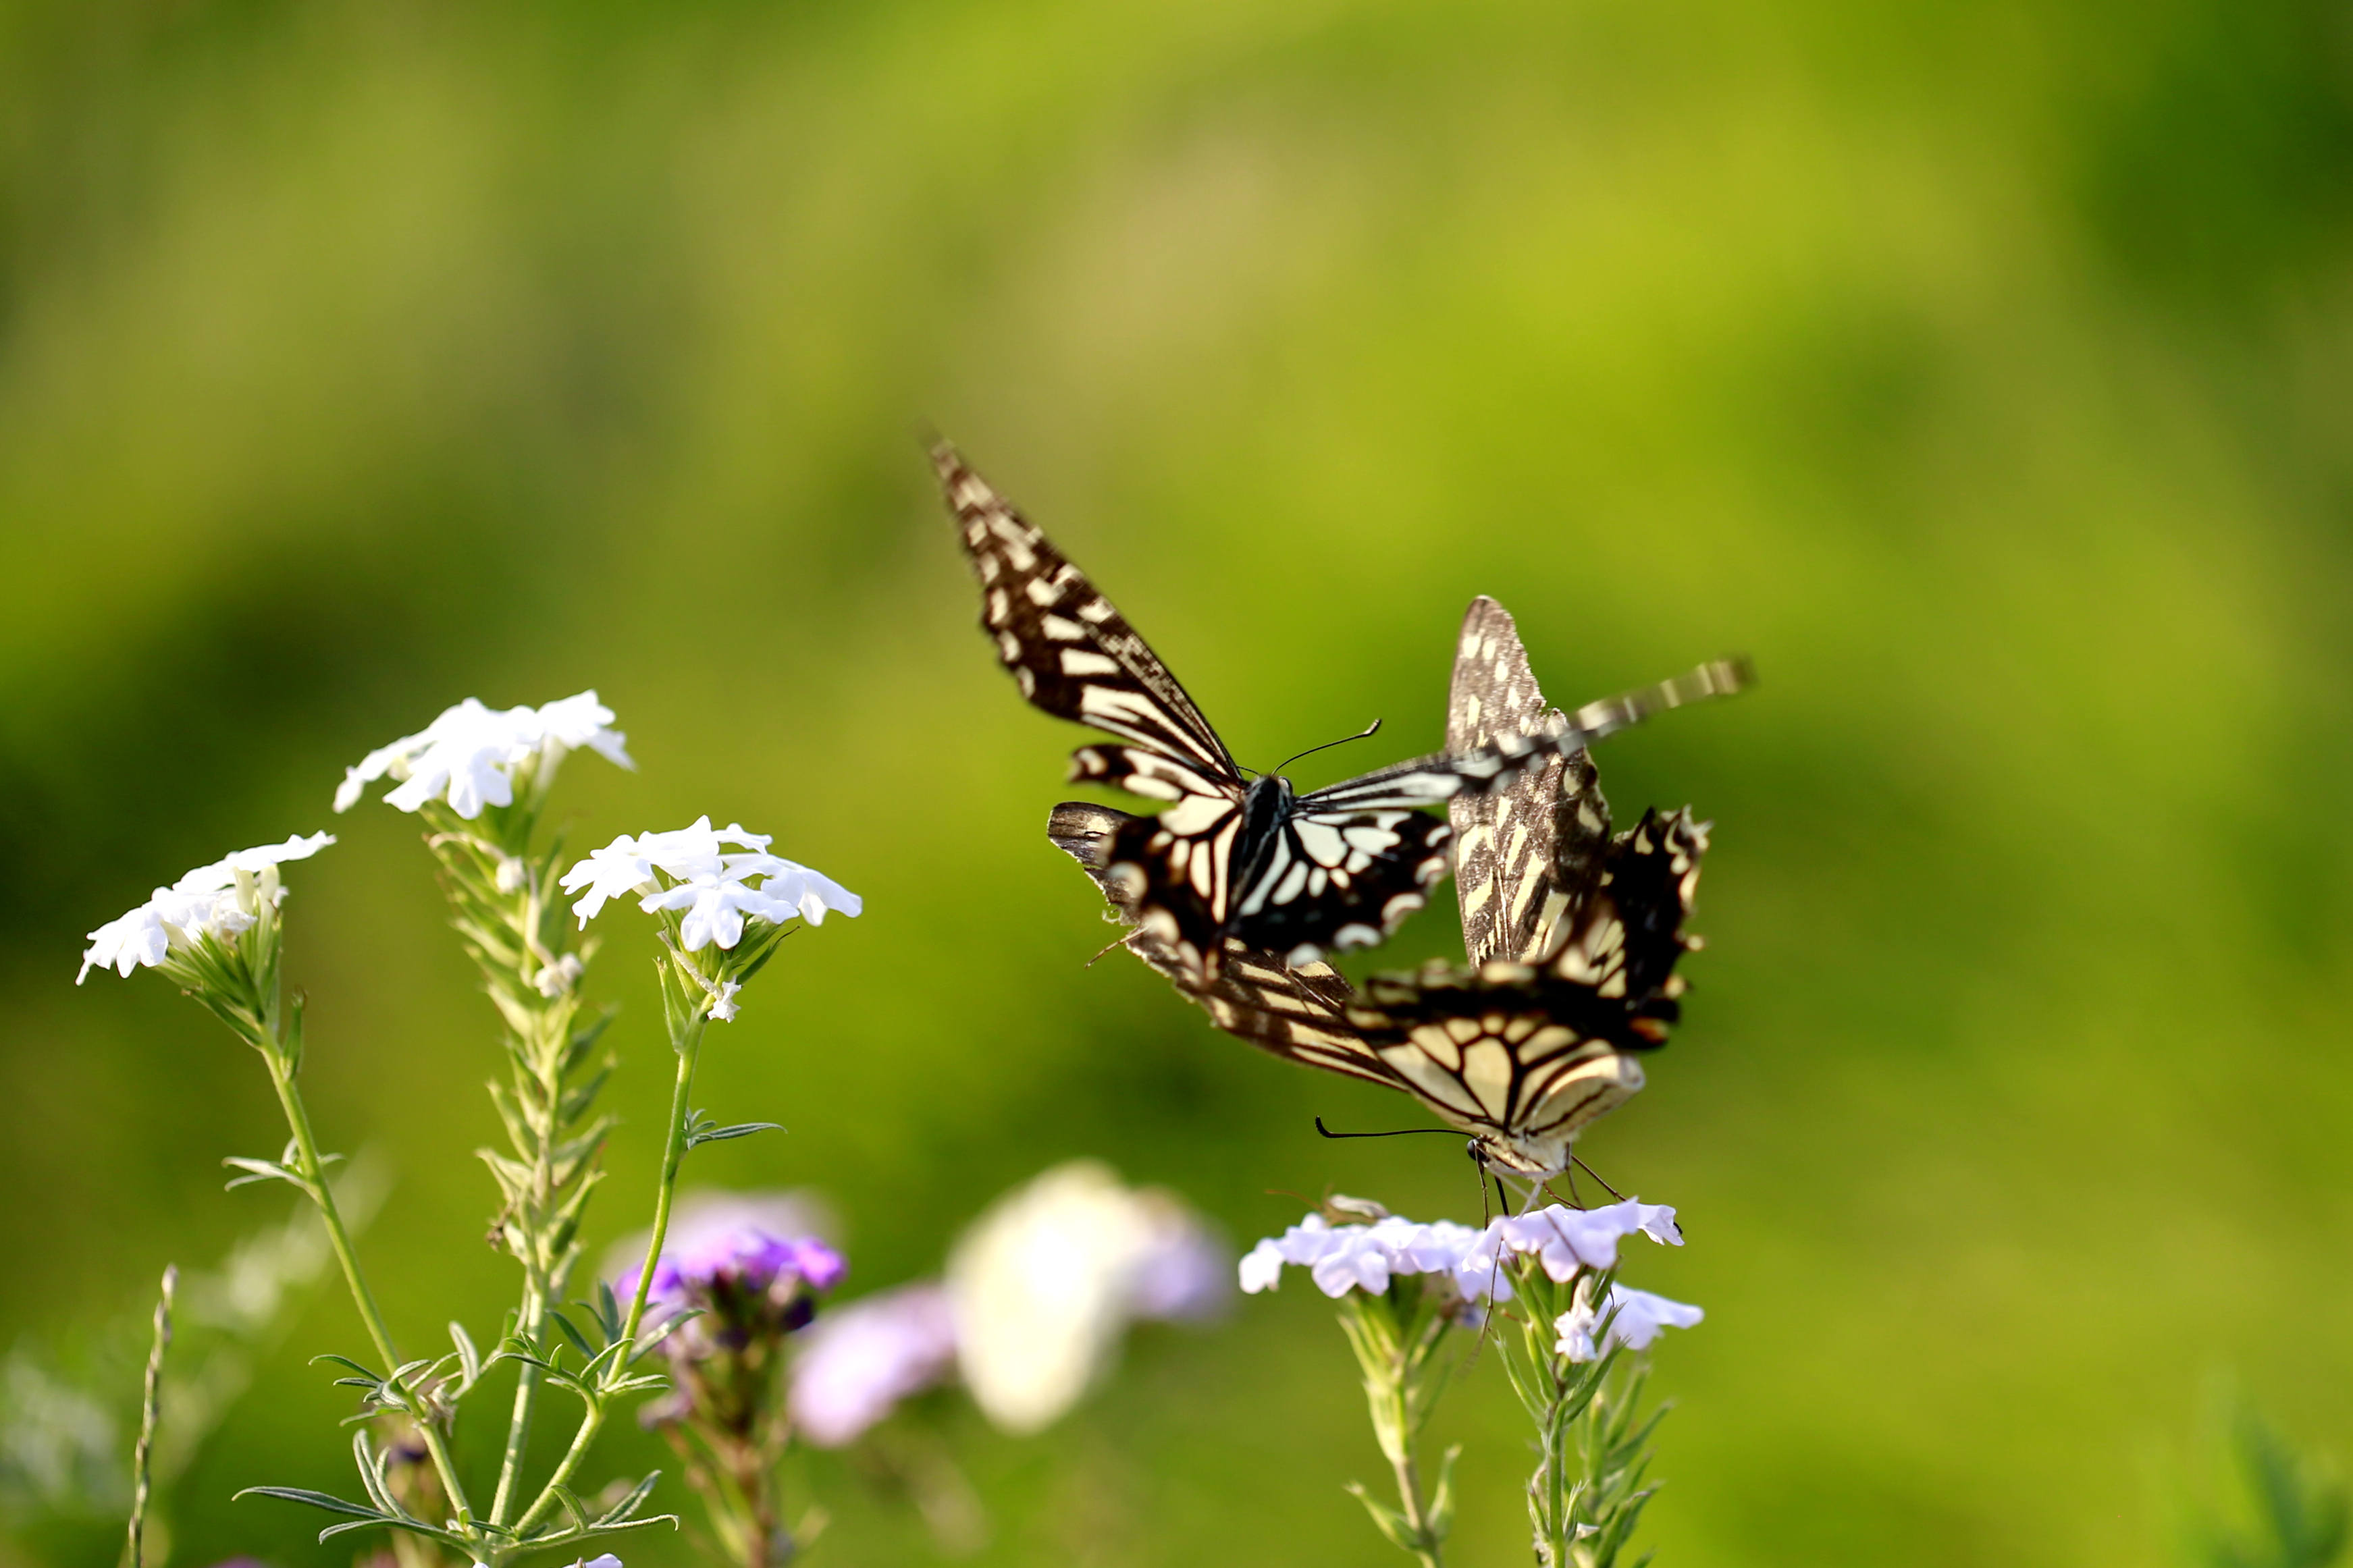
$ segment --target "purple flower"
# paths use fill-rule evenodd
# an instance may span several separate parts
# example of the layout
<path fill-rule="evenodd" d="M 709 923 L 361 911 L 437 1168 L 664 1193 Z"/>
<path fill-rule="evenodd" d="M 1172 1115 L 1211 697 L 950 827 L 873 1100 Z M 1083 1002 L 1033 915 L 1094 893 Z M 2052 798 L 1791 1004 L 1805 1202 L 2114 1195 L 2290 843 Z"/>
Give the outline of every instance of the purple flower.
<path fill-rule="evenodd" d="M 955 1365 L 957 1335 L 946 1290 L 934 1282 L 920 1282 L 867 1297 L 833 1311 L 812 1331 L 794 1363 L 788 1405 L 797 1431 L 819 1447 L 841 1447 L 887 1415 L 901 1400 L 942 1381 Z"/>
<path fill-rule="evenodd" d="M 781 1238 L 754 1226 L 695 1237 L 683 1248 L 665 1252 L 656 1267 L 649 1294 L 675 1306 L 723 1289 L 749 1295 L 773 1294 L 804 1286 L 813 1291 L 829 1290 L 844 1277 L 848 1265 L 838 1252 L 813 1237 Z M 634 1288 L 634 1270 L 627 1281 Z"/>

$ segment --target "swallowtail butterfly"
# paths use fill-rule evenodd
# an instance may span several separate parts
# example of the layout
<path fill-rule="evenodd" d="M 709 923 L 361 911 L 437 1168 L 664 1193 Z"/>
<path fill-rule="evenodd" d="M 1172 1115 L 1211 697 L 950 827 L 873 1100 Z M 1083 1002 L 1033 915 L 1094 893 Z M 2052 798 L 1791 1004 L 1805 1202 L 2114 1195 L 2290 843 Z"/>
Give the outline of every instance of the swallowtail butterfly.
<path fill-rule="evenodd" d="M 1411 974 L 1375 975 L 1360 992 L 1326 963 L 1287 964 L 1283 956 L 1229 938 L 1220 972 L 1208 980 L 1194 974 L 1164 938 L 1139 924 L 1124 943 L 1206 1010 L 1219 1027 L 1285 1058 L 1403 1089 L 1470 1134 L 1483 1163 L 1540 1180 L 1566 1169 L 1577 1132 L 1643 1086 L 1638 1055 L 1662 1045 L 1679 1013 L 1677 960 L 1700 942 L 1683 934 L 1708 834 L 1686 811 L 1646 813 L 1635 828 L 1614 837 L 1591 760 L 1577 750 L 1559 754 L 1498 791 L 1449 804 L 1459 842 L 1458 888 L 1469 966 L 1434 963 Z M 1472 749 L 1501 731 L 1552 721 L 1508 614 L 1483 596 L 1471 605 L 1455 668 L 1447 735 L 1451 747 Z M 1131 888 L 1109 875 L 1112 853 L 1135 818 L 1088 803 L 1056 807 L 1049 837 L 1091 873 L 1125 921 L 1138 919 Z"/>
<path fill-rule="evenodd" d="M 1073 753 L 1071 776 L 1168 803 L 1156 816 L 1114 814 L 1100 871 L 1143 929 L 1196 979 L 1213 979 L 1229 943 L 1273 953 L 1291 965 L 1313 963 L 1325 952 L 1380 943 L 1428 900 L 1428 889 L 1445 874 L 1452 827 L 1418 809 L 1484 796 L 1552 759 L 1667 708 L 1737 689 L 1746 678 L 1737 663 L 1717 660 L 1671 681 L 1527 728 L 1492 729 L 1479 743 L 1403 763 L 1303 795 L 1279 773 L 1249 778 L 1166 667 L 1090 581 L 944 441 L 931 454 L 982 594 L 982 625 L 1027 700 L 1044 711 L 1111 733 L 1126 744 L 1086 746 Z"/>

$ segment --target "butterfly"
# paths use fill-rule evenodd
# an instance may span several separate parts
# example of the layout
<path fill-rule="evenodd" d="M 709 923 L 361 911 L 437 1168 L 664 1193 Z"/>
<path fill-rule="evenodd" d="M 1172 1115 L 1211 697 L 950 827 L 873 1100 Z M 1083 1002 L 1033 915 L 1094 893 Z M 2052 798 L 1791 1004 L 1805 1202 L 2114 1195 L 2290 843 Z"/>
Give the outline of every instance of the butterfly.
<path fill-rule="evenodd" d="M 1214 978 L 1229 942 L 1280 954 L 1292 966 L 1315 962 L 1326 952 L 1378 944 L 1428 901 L 1430 889 L 1446 873 L 1452 826 L 1420 809 L 1489 795 L 1546 762 L 1667 708 L 1738 689 L 1748 678 L 1736 661 L 1714 661 L 1681 678 L 1526 728 L 1495 731 L 1477 744 L 1402 763 L 1303 795 L 1278 772 L 1249 778 L 1171 672 L 1091 581 L 943 441 L 930 454 L 982 593 L 982 625 L 1027 700 L 1043 711 L 1105 731 L 1125 743 L 1085 746 L 1073 753 L 1071 776 L 1167 803 L 1155 816 L 1120 815 L 1103 848 L 1103 878 L 1119 884 L 1137 922 L 1198 979 Z"/>
<path fill-rule="evenodd" d="M 1677 961 L 1701 941 L 1683 934 L 1709 831 L 1686 810 L 1645 813 L 1634 828 L 1613 837 L 1597 770 L 1581 749 L 1549 758 L 1501 790 L 1449 803 L 1459 847 L 1458 891 L 1468 965 L 1435 962 L 1412 973 L 1374 975 L 1360 991 L 1325 963 L 1289 963 L 1284 956 L 1229 938 L 1218 974 L 1198 976 L 1160 934 L 1140 923 L 1132 887 L 1110 876 L 1111 857 L 1134 818 L 1087 802 L 1056 807 L 1048 836 L 1087 870 L 1111 900 L 1113 916 L 1134 926 L 1123 943 L 1206 1010 L 1218 1027 L 1287 1059 L 1403 1089 L 1469 1135 L 1482 1163 L 1540 1181 L 1567 1169 L 1577 1133 L 1643 1087 L 1639 1055 L 1663 1044 L 1680 1012 Z M 1484 596 L 1467 613 L 1450 697 L 1448 743 L 1474 749 L 1499 732 L 1552 722 L 1510 616 Z"/>

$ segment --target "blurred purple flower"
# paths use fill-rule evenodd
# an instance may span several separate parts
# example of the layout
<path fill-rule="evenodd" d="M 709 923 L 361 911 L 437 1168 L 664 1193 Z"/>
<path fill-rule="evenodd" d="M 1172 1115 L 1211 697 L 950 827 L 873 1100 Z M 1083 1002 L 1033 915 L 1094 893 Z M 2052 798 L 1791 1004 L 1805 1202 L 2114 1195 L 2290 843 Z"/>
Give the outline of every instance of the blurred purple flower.
<path fill-rule="evenodd" d="M 866 1297 L 833 1311 L 810 1332 L 794 1364 L 788 1406 L 797 1433 L 819 1447 L 842 1447 L 888 1415 L 901 1400 L 941 1382 L 955 1364 L 956 1337 L 953 1310 L 944 1288 L 928 1280 Z"/>

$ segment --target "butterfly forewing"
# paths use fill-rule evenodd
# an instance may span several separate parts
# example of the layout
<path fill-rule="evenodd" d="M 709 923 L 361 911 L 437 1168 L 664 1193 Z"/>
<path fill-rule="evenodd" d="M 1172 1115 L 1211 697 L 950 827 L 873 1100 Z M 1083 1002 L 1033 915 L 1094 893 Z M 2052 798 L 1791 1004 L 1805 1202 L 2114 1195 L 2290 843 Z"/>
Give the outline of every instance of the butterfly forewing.
<path fill-rule="evenodd" d="M 1241 773 L 1178 681 L 1092 584 L 944 442 L 934 447 L 932 458 L 982 592 L 982 625 L 1028 700 L 1045 711 L 1121 737 L 1186 769 L 1210 791 L 1240 795 Z"/>
<path fill-rule="evenodd" d="M 1743 678 L 1732 665 L 1705 667 L 1680 679 L 1584 708 L 1567 719 L 1545 711 L 1531 679 L 1514 702 L 1533 708 L 1534 724 L 1493 725 L 1478 743 L 1391 766 L 1301 797 L 1276 775 L 1248 779 L 1173 676 L 1087 578 L 943 442 L 932 455 L 982 592 L 982 623 L 1027 699 L 1039 709 L 1114 735 L 1126 744 L 1089 746 L 1073 754 L 1073 777 L 1113 785 L 1166 804 L 1156 818 L 1127 817 L 1109 832 L 1101 875 L 1129 888 L 1136 923 L 1201 983 L 1213 982 L 1229 947 L 1268 952 L 1296 967 L 1332 951 L 1378 944 L 1427 900 L 1429 888 L 1443 875 L 1452 827 L 1424 810 L 1524 787 L 1531 799 L 1557 797 L 1560 779 L 1590 777 L 1585 765 L 1562 757 L 1662 708 L 1735 689 Z M 1514 956 L 1538 956 L 1562 889 L 1520 879 L 1509 891 L 1538 897 L 1535 911 L 1495 925 L 1479 944 Z M 1535 814 L 1506 807 L 1488 819 L 1493 826 Z M 1541 846 L 1532 865 L 1552 865 Z"/>

